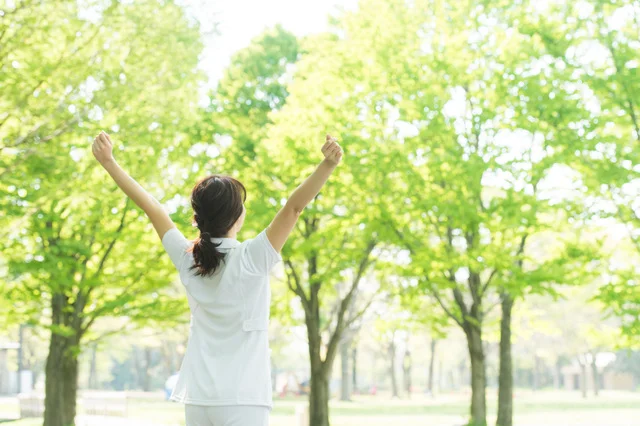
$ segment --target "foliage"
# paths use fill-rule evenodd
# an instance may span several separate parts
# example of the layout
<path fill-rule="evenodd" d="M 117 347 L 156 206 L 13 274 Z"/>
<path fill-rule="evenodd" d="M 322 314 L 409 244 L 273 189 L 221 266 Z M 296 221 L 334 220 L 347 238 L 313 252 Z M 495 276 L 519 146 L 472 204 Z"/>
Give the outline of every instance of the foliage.
<path fill-rule="evenodd" d="M 160 171 L 169 151 L 180 146 L 176 135 L 192 116 L 200 74 L 196 67 L 201 45 L 198 27 L 175 3 L 150 1 L 134 2 L 18 2 L 3 9 L 1 66 L 0 163 L 0 201 L 3 212 L 3 277 L 0 286 L 10 306 L 1 312 L 13 320 L 51 328 L 53 333 L 80 339 L 101 316 L 122 316 L 137 324 L 157 326 L 183 322 L 186 303 L 175 297 L 181 293 L 171 283 L 170 265 L 142 212 L 133 208 L 92 158 L 89 148 L 93 136 L 101 129 L 108 129 L 116 143 L 116 159 L 160 199 L 172 193 L 172 176 Z M 52 317 L 52 304 L 62 304 L 62 315 Z"/>
<path fill-rule="evenodd" d="M 571 90 L 572 97 L 581 99 L 581 118 L 572 124 L 579 133 L 581 143 L 575 149 L 572 167 L 580 173 L 580 177 L 588 192 L 583 198 L 582 216 L 602 224 L 607 217 L 623 224 L 636 262 L 640 253 L 640 88 L 638 28 L 640 7 L 636 1 L 590 0 L 561 5 L 552 3 L 542 10 L 533 2 L 527 2 L 518 16 L 523 30 L 542 44 L 548 57 L 565 68 L 564 85 Z M 639 333 L 637 319 L 640 312 L 640 287 L 638 283 L 638 271 L 631 266 L 615 267 L 605 268 L 607 285 L 602 288 L 599 299 L 608 307 L 607 311 L 619 316 L 624 323 L 623 332 L 631 344 Z M 612 263 L 620 263 L 613 258 Z"/>

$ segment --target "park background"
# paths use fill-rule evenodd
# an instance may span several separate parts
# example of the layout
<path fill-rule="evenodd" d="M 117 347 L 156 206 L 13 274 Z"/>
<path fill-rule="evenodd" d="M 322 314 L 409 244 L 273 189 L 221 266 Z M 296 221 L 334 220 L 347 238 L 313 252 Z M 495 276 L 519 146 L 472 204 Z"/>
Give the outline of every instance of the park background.
<path fill-rule="evenodd" d="M 213 172 L 235 175 L 248 187 L 247 220 L 240 239 L 250 238 L 265 227 L 289 193 L 322 158 L 319 149 L 327 132 L 338 137 L 345 152 L 343 162 L 317 199 L 305 211 L 272 278 L 271 347 L 275 403 L 271 425 L 459 425 L 631 426 L 640 424 L 640 78 L 640 2 L 627 0 L 529 1 L 362 0 L 358 1 L 212 1 L 4 0 L 0 2 L 0 354 L 0 418 L 16 426 L 39 425 L 173 425 L 184 424 L 182 406 L 165 401 L 165 388 L 179 367 L 186 346 L 189 316 L 184 292 L 147 219 L 122 194 L 90 155 L 90 143 L 101 129 L 112 135 L 116 160 L 166 207 L 181 230 L 194 238 L 187 194 L 198 178 Z"/>

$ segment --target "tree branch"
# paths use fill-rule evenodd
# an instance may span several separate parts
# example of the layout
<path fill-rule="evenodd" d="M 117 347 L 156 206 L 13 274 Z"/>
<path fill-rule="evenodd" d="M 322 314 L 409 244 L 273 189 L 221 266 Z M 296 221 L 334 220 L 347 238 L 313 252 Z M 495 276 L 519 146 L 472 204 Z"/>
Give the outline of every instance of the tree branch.
<path fill-rule="evenodd" d="M 362 258 L 359 264 L 357 272 L 352 282 L 351 287 L 346 295 L 341 301 L 337 316 L 337 321 L 336 326 L 330 338 L 329 343 L 327 346 L 327 354 L 324 361 L 331 361 L 335 355 L 340 338 L 345 326 L 344 321 L 345 314 L 351 302 L 353 295 L 357 288 L 365 271 L 370 263 L 370 256 L 377 243 L 375 240 L 371 240 L 368 245 Z"/>
<path fill-rule="evenodd" d="M 328 273 L 333 270 L 337 260 L 338 259 L 340 258 L 340 253 L 336 253 L 336 255 L 332 257 L 329 261 L 329 265 L 325 268 L 325 274 Z M 343 236 L 342 244 L 339 246 L 344 247 L 347 242 L 348 238 L 348 234 L 346 232 Z"/>
<path fill-rule="evenodd" d="M 497 266 L 496 268 L 494 268 L 490 275 L 487 279 L 485 283 L 482 287 L 480 294 L 481 298 L 485 293 L 492 280 L 496 274 L 498 270 Z"/>
<path fill-rule="evenodd" d="M 499 298 L 497 301 L 493 303 L 485 310 L 484 315 L 489 315 L 493 310 L 493 309 L 501 303 L 501 301 Z"/>
<path fill-rule="evenodd" d="M 300 279 L 290 259 L 284 259 L 284 264 L 289 268 L 288 272 L 285 267 L 285 272 L 287 275 L 287 285 L 291 291 L 299 297 L 301 301 L 303 307 L 306 313 L 310 313 L 310 304 L 305 292 L 301 285 Z M 293 277 L 293 284 L 290 282 Z"/>
<path fill-rule="evenodd" d="M 464 302 L 464 298 L 460 290 L 456 287 L 452 289 L 452 294 L 453 292 L 454 299 L 460 310 L 462 314 L 463 322 L 466 321 L 466 317 L 468 316 L 469 312 L 468 308 Z"/>
<path fill-rule="evenodd" d="M 429 286 L 430 290 L 432 294 L 435 298 L 439 304 L 448 316 L 454 320 L 461 328 L 464 328 L 463 324 L 463 320 L 460 319 L 449 310 L 442 300 L 437 290 L 432 286 Z"/>
<path fill-rule="evenodd" d="M 127 196 L 119 225 L 115 232 L 115 237 L 111 241 L 108 246 L 100 261 L 97 269 L 93 275 L 92 274 L 92 279 L 94 279 L 100 274 L 109 255 L 118 239 L 120 233 L 125 225 L 125 218 L 129 208 L 130 200 Z"/>
<path fill-rule="evenodd" d="M 345 325 L 345 329 L 346 329 L 350 328 L 353 324 L 361 318 L 362 318 L 365 313 L 369 308 L 375 300 L 375 295 L 373 295 L 369 301 L 365 304 L 365 306 L 354 315 L 346 321 Z"/>
<path fill-rule="evenodd" d="M 392 227 L 394 231 L 399 238 L 405 245 L 408 250 L 409 250 L 410 254 L 415 255 L 416 252 L 413 244 L 409 242 L 407 238 L 405 237 L 404 233 L 391 224 L 389 225 L 392 226 Z"/>
<path fill-rule="evenodd" d="M 83 316 L 83 318 L 90 318 L 86 325 L 82 327 L 82 333 L 86 332 L 96 319 L 108 310 L 108 306 L 110 306 L 136 294 L 137 293 L 132 293 L 133 288 L 140 282 L 140 280 L 145 273 L 144 269 L 138 273 L 131 281 L 129 285 L 125 287 L 121 293 L 115 298 L 105 302 L 102 307 L 97 308 Z M 161 250 L 155 257 L 151 259 L 150 263 L 154 263 L 159 260 L 165 254 Z M 92 290 L 96 287 L 91 287 L 87 293 L 87 301 Z"/>

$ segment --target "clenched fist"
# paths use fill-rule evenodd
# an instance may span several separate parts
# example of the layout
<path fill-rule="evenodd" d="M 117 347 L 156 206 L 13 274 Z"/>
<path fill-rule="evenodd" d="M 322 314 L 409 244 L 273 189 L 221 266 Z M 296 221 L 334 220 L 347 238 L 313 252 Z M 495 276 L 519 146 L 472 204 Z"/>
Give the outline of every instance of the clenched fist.
<path fill-rule="evenodd" d="M 324 155 L 326 160 L 336 165 L 341 161 L 343 153 L 341 148 L 336 139 L 327 134 L 326 137 L 326 141 L 321 150 Z"/>
<path fill-rule="evenodd" d="M 103 165 L 108 162 L 113 161 L 112 147 L 112 143 L 110 139 L 109 135 L 103 131 L 97 136 L 96 136 L 92 145 L 92 151 L 95 158 Z"/>

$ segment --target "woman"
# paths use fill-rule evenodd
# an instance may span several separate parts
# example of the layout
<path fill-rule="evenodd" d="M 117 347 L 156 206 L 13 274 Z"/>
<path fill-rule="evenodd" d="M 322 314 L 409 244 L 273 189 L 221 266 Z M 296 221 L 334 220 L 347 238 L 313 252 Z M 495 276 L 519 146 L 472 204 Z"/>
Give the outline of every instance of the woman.
<path fill-rule="evenodd" d="M 148 216 L 178 272 L 186 291 L 191 313 L 190 338 L 177 383 L 171 396 L 172 400 L 185 403 L 186 426 L 267 426 L 272 403 L 269 344 L 267 335 L 270 299 L 269 274 L 274 265 L 281 260 L 280 252 L 304 208 L 314 199 L 342 158 L 342 151 L 335 139 L 327 135 L 322 151 L 324 158 L 313 173 L 296 189 L 268 227 L 255 238 L 241 242 L 235 239 L 245 220 L 245 188 L 240 182 L 228 176 L 214 175 L 202 179 L 194 188 L 191 197 L 195 223 L 201 234 L 195 241 L 189 241 L 176 227 L 161 205 L 118 165 L 113 157 L 110 136 L 103 132 L 95 138 L 92 148 L 95 157 L 118 185 Z"/>

